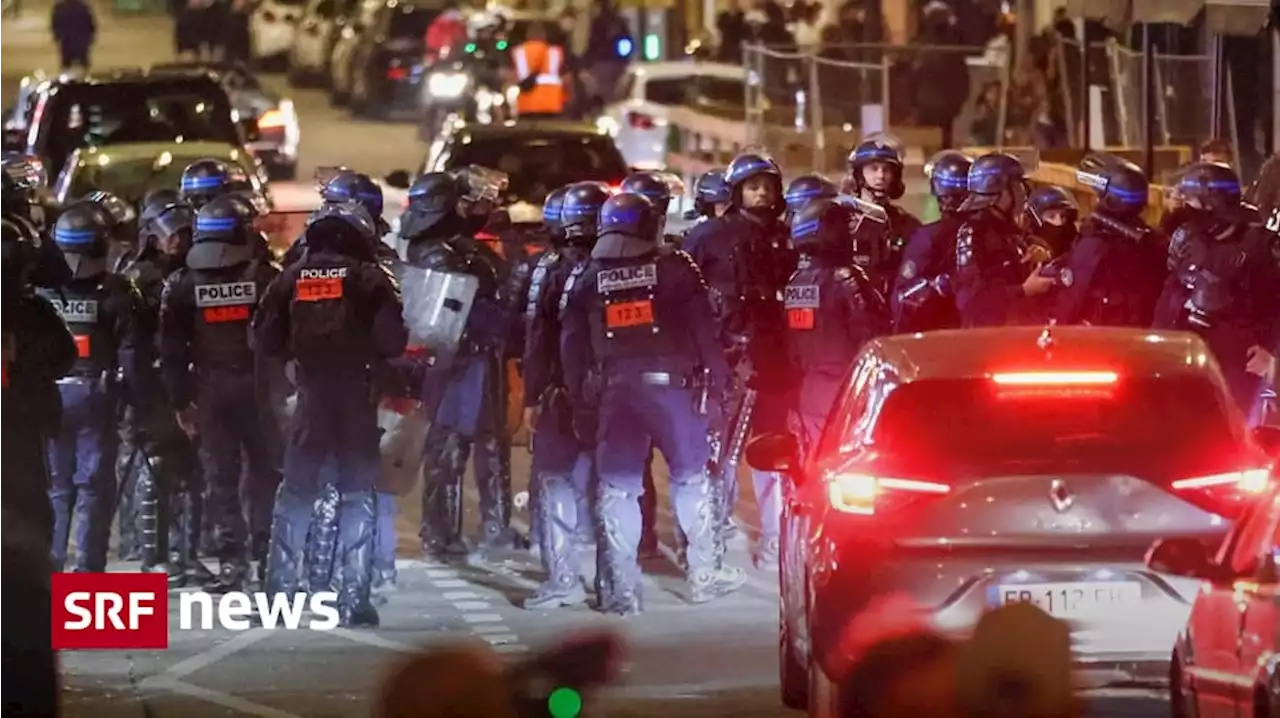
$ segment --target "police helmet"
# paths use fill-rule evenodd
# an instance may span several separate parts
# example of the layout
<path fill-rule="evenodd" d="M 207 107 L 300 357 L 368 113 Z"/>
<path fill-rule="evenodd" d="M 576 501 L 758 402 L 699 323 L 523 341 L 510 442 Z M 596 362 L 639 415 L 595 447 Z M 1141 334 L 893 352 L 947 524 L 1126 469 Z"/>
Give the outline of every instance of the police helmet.
<path fill-rule="evenodd" d="M 728 204 L 732 199 L 732 192 L 726 178 L 725 170 L 716 168 L 705 172 L 698 177 L 694 184 L 694 194 L 695 208 L 701 211 L 709 212 L 716 204 Z"/>
<path fill-rule="evenodd" d="M 620 192 L 640 194 L 649 199 L 659 213 L 665 215 L 668 209 L 673 193 L 668 178 L 661 173 L 652 171 L 643 171 L 632 174 L 625 178 L 620 187 Z"/>
<path fill-rule="evenodd" d="M 780 213 L 785 206 L 782 202 L 782 173 L 774 160 L 763 155 L 752 153 L 747 153 L 736 156 L 732 161 L 726 171 L 726 182 L 730 185 L 733 203 L 740 204 L 742 200 L 742 188 L 746 182 L 758 176 L 765 176 L 770 177 L 775 181 L 777 189 L 777 199 L 771 208 L 775 213 Z"/>
<path fill-rule="evenodd" d="M 154 202 L 145 206 L 139 218 L 139 235 L 144 247 L 157 240 L 181 234 L 189 241 L 194 228 L 195 212 L 188 204 L 175 201 L 167 203 Z"/>
<path fill-rule="evenodd" d="M 81 201 L 96 205 L 105 210 L 109 224 L 109 229 L 114 230 L 120 229 L 137 219 L 137 213 L 132 205 L 113 193 L 99 190 L 89 193 Z"/>
<path fill-rule="evenodd" d="M 384 197 L 382 188 L 367 175 L 354 172 L 342 172 L 327 182 L 322 191 L 322 197 L 325 202 L 338 203 L 353 201 L 362 205 L 370 217 L 377 218 L 382 216 L 384 208 Z"/>
<path fill-rule="evenodd" d="M 357 202 L 351 201 L 340 203 L 327 203 L 310 216 L 302 240 L 308 249 L 328 250 L 351 256 L 372 257 L 369 253 L 375 246 L 379 239 L 378 229 L 375 221 L 370 217 L 366 208 Z"/>
<path fill-rule="evenodd" d="M 202 159 L 189 164 L 183 171 L 180 182 L 180 191 L 182 199 L 192 204 L 198 210 L 206 203 L 230 190 L 232 181 L 232 172 L 227 163 L 214 159 Z"/>
<path fill-rule="evenodd" d="M 1027 199 L 1027 210 L 1036 226 L 1040 227 L 1044 225 L 1044 217 L 1047 212 L 1053 210 L 1066 210 L 1068 214 L 1068 223 L 1074 224 L 1078 219 L 1079 207 L 1073 194 L 1065 188 L 1055 185 L 1043 185 L 1035 188 Z"/>
<path fill-rule="evenodd" d="M 1026 189 L 1025 171 L 1019 160 L 1011 155 L 1003 153 L 990 153 L 978 158 L 972 163 L 968 173 L 968 183 L 969 195 L 960 206 L 959 211 L 974 211 L 984 209 L 995 205 L 1004 193 L 1019 187 Z"/>
<path fill-rule="evenodd" d="M 969 194 L 968 175 L 973 162 L 970 157 L 956 150 L 945 150 L 936 154 L 925 163 L 925 175 L 929 178 L 931 194 L 939 200 L 940 208 L 945 211 L 955 211 Z"/>
<path fill-rule="evenodd" d="M 788 212 L 797 212 L 811 200 L 835 198 L 840 192 L 836 184 L 823 175 L 814 173 L 802 175 L 793 180 L 787 188 L 784 197 Z"/>
<path fill-rule="evenodd" d="M 26 288 L 30 283 L 31 277 L 40 261 L 40 235 L 34 226 L 20 218 L 11 215 L 0 218 L 0 251 L 2 251 L 2 280 L 7 291 L 12 292 L 20 288 Z"/>
<path fill-rule="evenodd" d="M 899 199 L 905 192 L 903 177 L 903 161 L 900 145 L 895 139 L 884 135 L 867 137 L 852 149 L 847 159 L 848 170 L 857 192 L 867 189 L 862 171 L 864 167 L 877 162 L 886 164 L 894 169 L 894 178 L 883 194 L 890 200 Z"/>
<path fill-rule="evenodd" d="M 599 210 L 598 236 L 603 237 L 609 234 L 619 234 L 649 240 L 656 242 L 660 218 L 657 210 L 648 198 L 638 193 L 624 192 L 610 197 Z"/>
<path fill-rule="evenodd" d="M 225 195 L 211 200 L 197 211 L 193 236 L 193 245 L 187 257 L 187 265 L 192 269 L 214 269 L 230 267 L 250 261 L 255 253 L 256 236 L 253 229 L 254 214 L 250 205 L 232 195 Z"/>
<path fill-rule="evenodd" d="M 74 279 L 87 279 L 103 275 L 107 269 L 107 258 L 111 228 L 107 216 L 99 207 L 87 202 L 79 202 L 64 211 L 55 224 L 53 236 L 55 242 L 63 254 Z"/>
<path fill-rule="evenodd" d="M 563 203 L 568 190 L 568 185 L 552 190 L 545 198 L 542 209 L 542 220 L 554 239 L 560 239 L 563 234 L 563 218 L 562 213 Z"/>
<path fill-rule="evenodd" d="M 147 208 L 155 206 L 161 207 L 181 202 L 181 196 L 178 190 L 170 188 L 158 188 L 147 191 L 139 204 L 139 215 L 145 214 Z"/>
<path fill-rule="evenodd" d="M 412 184 L 409 190 L 407 206 L 401 217 L 400 234 L 406 238 L 412 238 L 429 229 L 446 217 L 456 214 L 456 209 L 461 193 L 457 179 L 451 172 L 431 172 L 419 176 Z"/>
<path fill-rule="evenodd" d="M 1127 218 L 1139 215 L 1146 207 L 1148 202 L 1149 184 L 1141 169 L 1136 165 L 1121 158 L 1105 154 L 1090 154 L 1083 159 L 1077 171 L 1077 180 L 1095 192 L 1099 199 L 1096 210 L 1117 218 Z"/>
<path fill-rule="evenodd" d="M 803 253 L 811 254 L 852 249 L 849 240 L 849 226 L 852 213 L 851 209 L 830 198 L 816 198 L 800 206 L 792 216 L 790 226 L 791 245 L 796 250 Z"/>
<path fill-rule="evenodd" d="M 1200 207 L 1187 207 L 1193 211 L 1216 213 L 1234 213 L 1240 206 L 1243 193 L 1239 177 L 1231 167 L 1222 163 L 1208 163 L 1202 162 L 1189 165 L 1181 174 L 1176 186 L 1183 198 L 1188 200 L 1195 199 Z"/>
<path fill-rule="evenodd" d="M 561 209 L 561 220 L 564 234 L 569 243 L 582 244 L 591 244 L 597 236 L 597 228 L 602 208 L 612 195 L 608 187 L 605 183 L 588 181 L 576 183 L 567 187 Z"/>

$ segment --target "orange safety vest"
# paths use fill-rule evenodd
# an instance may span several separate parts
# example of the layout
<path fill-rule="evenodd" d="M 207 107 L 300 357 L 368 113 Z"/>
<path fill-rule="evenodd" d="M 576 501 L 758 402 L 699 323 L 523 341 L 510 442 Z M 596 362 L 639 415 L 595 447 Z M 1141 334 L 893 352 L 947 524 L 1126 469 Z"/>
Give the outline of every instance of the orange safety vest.
<path fill-rule="evenodd" d="M 534 73 L 537 82 L 531 90 L 519 93 L 516 108 L 518 114 L 559 114 L 563 112 L 566 100 L 565 90 L 561 76 L 564 70 L 564 57 L 562 48 L 550 45 L 542 41 L 528 41 L 514 48 L 513 55 L 518 83 Z"/>

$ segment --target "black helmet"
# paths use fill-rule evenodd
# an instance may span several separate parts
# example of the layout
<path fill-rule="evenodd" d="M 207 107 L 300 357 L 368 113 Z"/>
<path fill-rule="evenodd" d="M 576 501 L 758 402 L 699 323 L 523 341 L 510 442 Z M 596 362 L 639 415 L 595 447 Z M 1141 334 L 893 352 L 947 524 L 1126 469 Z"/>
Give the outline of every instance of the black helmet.
<path fill-rule="evenodd" d="M 620 234 L 656 242 L 657 238 L 659 216 L 652 202 L 644 196 L 636 193 L 624 192 L 610 197 L 602 206 L 599 213 L 598 236 L 602 237 L 609 234 Z"/>
<path fill-rule="evenodd" d="M 1192 163 L 1182 171 L 1176 186 L 1179 193 L 1187 200 L 1195 199 L 1201 207 L 1188 209 L 1218 213 L 1235 212 L 1240 205 L 1243 193 L 1239 176 L 1230 166 L 1220 163 L 1202 163 Z"/>
<path fill-rule="evenodd" d="M 245 201 L 230 195 L 225 195 L 211 200 L 196 213 L 193 245 L 187 257 L 187 265 L 195 270 L 225 268 L 245 263 L 253 259 L 256 249 L 257 237 L 253 228 L 254 214 L 251 208 Z"/>
<path fill-rule="evenodd" d="M 956 150 L 944 150 L 932 156 L 925 166 L 925 174 L 930 182 L 930 191 L 939 201 L 939 206 L 942 211 L 953 212 L 957 210 L 969 193 L 969 183 L 968 176 L 973 160 L 968 156 Z"/>
<path fill-rule="evenodd" d="M 55 225 L 53 235 L 54 241 L 62 252 L 75 279 L 87 279 L 100 276 L 107 272 L 107 258 L 111 229 L 106 215 L 98 206 L 82 201 L 71 206 L 60 215 Z"/>
<path fill-rule="evenodd" d="M 432 172 L 421 175 L 412 183 L 408 195 L 407 206 L 401 217 L 400 234 L 406 239 L 414 237 L 431 228 L 447 217 L 457 215 L 456 208 L 462 194 L 457 178 L 450 172 Z"/>
<path fill-rule="evenodd" d="M 325 202 L 338 203 L 353 201 L 361 204 L 372 218 L 381 218 L 384 208 L 384 197 L 382 188 L 367 175 L 354 172 L 342 172 L 327 182 L 322 191 L 322 197 Z"/>
<path fill-rule="evenodd" d="M 564 235 L 570 243 L 590 245 L 595 241 L 599 219 L 603 207 L 612 195 L 608 186 L 600 182 L 580 182 L 567 186 L 561 209 L 561 219 Z"/>
<path fill-rule="evenodd" d="M 789 212 L 797 212 L 811 200 L 835 198 L 839 193 L 839 189 L 834 182 L 823 175 L 814 173 L 799 176 L 792 181 L 787 188 L 783 198 Z"/>
<path fill-rule="evenodd" d="M 111 192 L 98 190 L 90 193 L 80 200 L 96 205 L 105 210 L 109 224 L 109 229 L 116 230 L 124 228 L 137 219 L 137 213 L 132 205 Z"/>
<path fill-rule="evenodd" d="M 958 211 L 974 211 L 988 208 L 995 204 L 1005 192 L 1021 187 L 1025 190 L 1026 183 L 1024 168 L 1018 159 L 1011 155 L 1003 153 L 990 153 L 975 160 L 969 169 L 968 178 L 969 197 L 962 204 Z"/>
<path fill-rule="evenodd" d="M 1027 210 L 1037 228 L 1045 224 L 1043 218 L 1048 211 L 1061 209 L 1067 211 L 1069 215 L 1068 223 L 1073 223 L 1078 219 L 1079 207 L 1074 196 L 1068 189 L 1055 185 L 1042 185 L 1035 188 L 1031 193 L 1027 201 Z"/>
<path fill-rule="evenodd" d="M 159 239 L 181 234 L 190 242 L 195 222 L 195 212 L 189 205 L 179 202 L 172 202 L 167 204 L 153 203 L 145 207 L 139 219 L 139 237 L 144 247 L 149 246 Z"/>
<path fill-rule="evenodd" d="M 852 212 L 850 208 L 828 198 L 820 198 L 811 200 L 796 210 L 791 219 L 790 232 L 792 247 L 801 253 L 812 254 L 838 252 L 843 249 L 850 252 L 849 229 Z"/>
<path fill-rule="evenodd" d="M 725 170 L 718 168 L 706 171 L 698 177 L 694 185 L 694 195 L 695 207 L 698 211 L 707 212 L 717 204 L 728 204 L 732 198 L 732 191 L 727 181 Z"/>
<path fill-rule="evenodd" d="M 746 153 L 737 156 L 732 161 L 726 171 L 726 181 L 730 187 L 732 195 L 732 201 L 736 204 L 740 204 L 742 200 L 741 196 L 743 185 L 749 180 L 758 176 L 765 176 L 770 177 L 775 181 L 778 195 L 774 204 L 771 208 L 775 215 L 780 213 L 785 207 L 782 200 L 782 174 L 777 164 L 772 159 L 759 154 L 751 153 Z"/>
<path fill-rule="evenodd" d="M 542 209 L 542 221 L 550 232 L 553 240 L 561 240 L 563 233 L 563 225 L 562 208 L 564 199 L 568 190 L 568 185 L 552 190 L 545 198 Z"/>
<path fill-rule="evenodd" d="M 1095 192 L 1099 199 L 1096 210 L 1117 218 L 1129 218 L 1138 216 L 1148 205 L 1149 184 L 1142 170 L 1136 165 L 1121 158 L 1105 154 L 1090 154 L 1083 159 L 1077 171 L 1077 180 Z"/>
<path fill-rule="evenodd" d="M 653 171 L 643 171 L 632 174 L 625 178 L 620 187 L 620 192 L 640 194 L 646 197 L 653 204 L 656 211 L 663 215 L 667 213 L 671 199 L 674 195 L 671 176 L 664 173 Z"/>
<path fill-rule="evenodd" d="M 883 135 L 873 136 L 866 138 L 852 149 L 847 159 L 848 171 L 853 181 L 855 190 L 859 192 L 865 189 L 862 169 L 870 164 L 878 162 L 890 165 L 895 171 L 893 180 L 884 192 L 885 198 L 892 200 L 899 199 L 905 192 L 903 177 L 903 159 L 899 143 L 896 139 Z"/>
<path fill-rule="evenodd" d="M 191 204 L 198 210 L 207 202 L 229 191 L 232 183 L 232 170 L 226 163 L 215 159 L 202 159 L 189 164 L 183 171 L 180 182 L 180 192 L 183 199 Z"/>
<path fill-rule="evenodd" d="M 29 286 L 32 275 L 40 261 L 40 238 L 38 230 L 32 225 L 19 217 L 9 215 L 0 220 L 0 236 L 3 264 L 1 281 L 6 292 L 14 293 Z"/>
<path fill-rule="evenodd" d="M 144 195 L 142 200 L 139 204 L 139 215 L 144 214 L 149 206 L 165 206 L 177 203 L 181 201 L 181 195 L 178 190 L 170 188 L 158 188 L 147 191 Z"/>
<path fill-rule="evenodd" d="M 376 222 L 370 217 L 366 208 L 355 201 L 342 203 L 327 203 L 310 216 L 302 241 L 308 249 L 325 249 L 347 255 L 371 259 L 372 251 L 380 239 Z"/>

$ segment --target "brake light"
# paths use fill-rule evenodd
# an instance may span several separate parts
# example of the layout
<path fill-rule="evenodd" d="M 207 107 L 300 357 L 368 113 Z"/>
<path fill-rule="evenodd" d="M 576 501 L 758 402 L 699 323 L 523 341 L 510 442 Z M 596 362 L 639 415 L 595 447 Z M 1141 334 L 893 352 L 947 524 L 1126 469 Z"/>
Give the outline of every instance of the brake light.
<path fill-rule="evenodd" d="M 1107 386 L 1117 383 L 1119 377 L 1116 372 L 1104 371 L 1072 371 L 1070 372 L 1028 372 L 998 373 L 991 375 L 992 381 L 998 385 L 1005 386 L 1040 387 Z"/>
<path fill-rule="evenodd" d="M 1257 468 L 1175 480 L 1171 485 L 1172 489 L 1194 503 L 1227 518 L 1232 518 L 1267 491 L 1274 476 L 1271 468 Z"/>
<path fill-rule="evenodd" d="M 398 66 L 388 68 L 386 72 L 386 77 L 391 80 L 399 80 L 406 79 L 409 75 L 408 68 Z"/>
<path fill-rule="evenodd" d="M 279 109 L 271 109 L 264 113 L 258 120 L 258 126 L 260 129 L 281 128 L 287 126 L 287 119 L 284 112 Z"/>
<path fill-rule="evenodd" d="M 949 493 L 951 489 L 950 485 L 927 481 L 873 476 L 868 474 L 852 473 L 831 474 L 827 479 L 829 501 L 834 509 L 847 513 L 872 515 L 890 508 L 898 508 L 905 504 L 926 496 L 940 496 Z"/>
<path fill-rule="evenodd" d="M 653 118 L 644 114 L 636 112 L 630 112 L 627 116 L 628 123 L 635 129 L 648 130 L 653 128 L 655 123 Z"/>

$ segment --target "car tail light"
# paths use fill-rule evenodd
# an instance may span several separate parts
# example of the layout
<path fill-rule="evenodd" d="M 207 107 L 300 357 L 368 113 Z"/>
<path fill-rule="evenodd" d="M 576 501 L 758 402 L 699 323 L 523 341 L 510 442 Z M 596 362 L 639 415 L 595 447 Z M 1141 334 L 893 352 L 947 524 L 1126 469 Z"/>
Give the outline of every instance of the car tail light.
<path fill-rule="evenodd" d="M 279 109 L 267 110 L 257 121 L 259 129 L 281 128 L 286 126 L 288 122 L 285 112 Z"/>
<path fill-rule="evenodd" d="M 399 80 L 406 79 L 409 75 L 409 70 L 404 67 L 398 66 L 388 68 L 386 72 L 386 77 L 391 80 Z"/>
<path fill-rule="evenodd" d="M 269 23 L 273 23 L 277 21 L 277 17 L 276 14 L 269 10 L 263 12 L 262 17 L 263 21 Z"/>
<path fill-rule="evenodd" d="M 630 112 L 627 116 L 628 123 L 635 129 L 648 130 L 653 128 L 655 123 L 652 117 L 638 112 Z"/>
<path fill-rule="evenodd" d="M 1233 518 L 1266 491 L 1274 477 L 1271 468 L 1255 468 L 1176 480 L 1171 485 L 1172 490 L 1192 502 L 1225 517 Z"/>
<path fill-rule="evenodd" d="M 901 507 L 930 496 L 937 497 L 950 493 L 950 485 L 929 481 L 882 477 L 859 473 L 836 473 L 827 476 L 828 497 L 833 508 L 841 512 L 865 515 L 872 515 Z"/>
<path fill-rule="evenodd" d="M 997 385 L 1004 386 L 1053 387 L 1074 386 L 1108 386 L 1116 384 L 1119 378 L 1117 372 L 1105 371 L 1055 371 L 1053 372 L 1017 372 L 992 374 L 991 378 Z"/>

